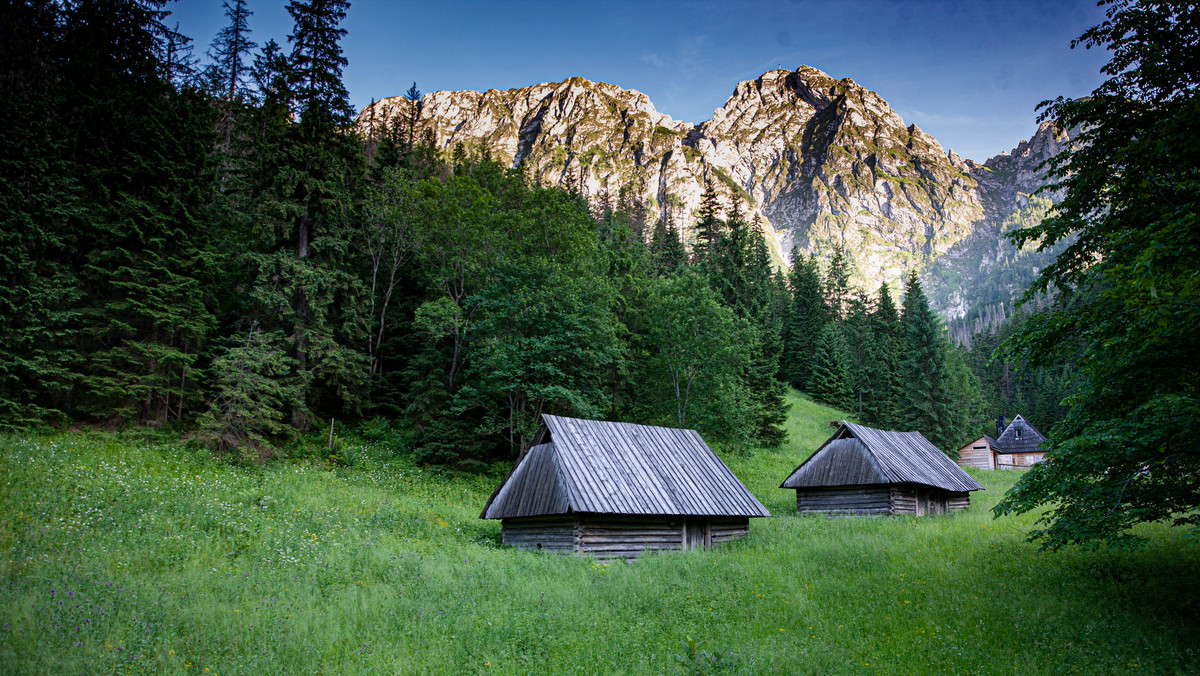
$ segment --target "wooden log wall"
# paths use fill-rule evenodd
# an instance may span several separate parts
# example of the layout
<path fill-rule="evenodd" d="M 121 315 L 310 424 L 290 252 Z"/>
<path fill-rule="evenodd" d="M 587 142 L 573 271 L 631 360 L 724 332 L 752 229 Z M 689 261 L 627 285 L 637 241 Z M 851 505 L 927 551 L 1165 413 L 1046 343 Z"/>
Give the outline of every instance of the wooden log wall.
<path fill-rule="evenodd" d="M 715 545 L 720 543 L 727 542 L 745 537 L 748 533 L 749 520 L 747 517 L 733 518 L 729 518 L 713 517 L 711 524 L 711 543 Z"/>
<path fill-rule="evenodd" d="M 601 559 L 622 557 L 634 559 L 650 550 L 678 551 L 683 549 L 685 517 L 599 515 L 580 514 L 545 517 L 528 517 L 504 519 L 502 523 L 502 537 L 504 545 L 533 550 L 540 549 L 558 553 L 581 552 Z M 714 517 L 709 522 L 710 543 L 717 544 L 741 538 L 748 534 L 749 519 L 745 517 Z"/>
<path fill-rule="evenodd" d="M 648 550 L 681 550 L 683 546 L 683 531 L 684 517 L 649 516 L 645 517 L 628 517 L 617 515 L 580 515 L 580 525 L 577 550 L 601 559 L 619 557 L 636 558 Z"/>
<path fill-rule="evenodd" d="M 506 545 L 524 549 L 539 549 L 559 553 L 566 553 L 575 551 L 577 543 L 577 523 L 573 516 L 562 515 L 549 517 L 527 517 L 502 519 L 502 541 Z"/>
<path fill-rule="evenodd" d="M 859 515 L 888 515 L 891 511 L 888 485 L 879 485 L 824 489 L 797 489 L 798 512 L 802 514 Z"/>
<path fill-rule="evenodd" d="M 979 446 L 967 446 L 959 450 L 960 456 L 957 464 L 963 467 L 970 467 L 987 470 L 991 470 L 995 469 L 993 454 L 990 448 L 986 445 Z"/>
<path fill-rule="evenodd" d="M 947 497 L 947 512 L 953 512 L 962 511 L 968 507 L 970 502 L 970 494 L 965 493 L 949 493 Z"/>
<path fill-rule="evenodd" d="M 893 515 L 916 515 L 917 511 L 917 497 L 914 488 L 910 487 L 892 486 L 889 491 L 890 513 Z"/>

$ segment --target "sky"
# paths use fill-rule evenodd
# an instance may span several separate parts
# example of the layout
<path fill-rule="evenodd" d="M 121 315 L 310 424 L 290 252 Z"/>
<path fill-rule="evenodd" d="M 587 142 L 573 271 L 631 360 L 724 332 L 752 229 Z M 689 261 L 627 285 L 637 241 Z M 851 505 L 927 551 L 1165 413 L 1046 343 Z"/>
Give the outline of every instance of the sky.
<path fill-rule="evenodd" d="M 343 77 L 356 111 L 377 99 L 403 94 L 415 81 L 419 91 L 510 89 L 579 76 L 646 93 L 660 113 L 695 124 L 708 120 L 742 80 L 752 80 L 768 70 L 811 65 L 838 79 L 848 78 L 880 94 L 907 123 L 914 123 L 963 157 L 981 161 L 1010 149 L 1037 131 L 1037 103 L 1050 98 L 1086 96 L 1105 79 L 1100 70 L 1109 58 L 1103 49 L 1070 48 L 1072 40 L 1105 18 L 1093 0 L 779 0 L 714 2 L 662 0 L 536 0 L 407 2 L 403 0 L 353 0 L 343 27 L 349 32 L 341 44 L 349 62 Z M 225 20 L 221 0 L 177 0 L 167 21 L 193 40 L 201 58 Z M 251 38 L 260 45 L 273 38 L 284 46 L 292 27 L 285 0 L 249 0 Z"/>

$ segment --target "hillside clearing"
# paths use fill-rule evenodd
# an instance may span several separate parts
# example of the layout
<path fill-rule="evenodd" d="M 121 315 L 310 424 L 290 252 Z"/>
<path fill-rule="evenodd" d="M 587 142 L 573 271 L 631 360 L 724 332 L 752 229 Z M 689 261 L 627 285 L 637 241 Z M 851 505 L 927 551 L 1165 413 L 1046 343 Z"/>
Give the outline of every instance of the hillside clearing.
<path fill-rule="evenodd" d="M 143 444 L 116 436 L 0 437 L 0 625 L 0 662 L 7 673 L 130 672 L 218 674 L 307 673 L 674 673 L 710 670 L 753 673 L 1185 673 L 1200 670 L 1200 547 L 1180 532 L 1150 527 L 1145 551 L 1039 553 L 1022 538 L 1033 519 L 992 520 L 989 509 L 1018 476 L 1015 472 L 971 472 L 986 488 L 963 514 L 936 518 L 850 519 L 801 518 L 794 515 L 794 492 L 775 487 L 830 431 L 826 424 L 840 414 L 793 395 L 785 450 L 724 459 L 776 517 L 752 521 L 748 539 L 707 552 L 647 556 L 633 564 L 501 549 L 498 524 L 476 518 L 500 476 L 450 477 L 394 459 L 349 469 L 285 461 L 262 468 L 232 467 L 178 446 Z"/>

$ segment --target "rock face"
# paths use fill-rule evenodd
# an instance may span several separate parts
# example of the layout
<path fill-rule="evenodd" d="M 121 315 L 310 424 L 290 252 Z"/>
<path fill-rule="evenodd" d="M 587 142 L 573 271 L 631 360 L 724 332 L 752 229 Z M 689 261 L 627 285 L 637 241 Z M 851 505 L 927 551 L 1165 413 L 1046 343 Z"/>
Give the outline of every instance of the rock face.
<path fill-rule="evenodd" d="M 593 201 L 628 185 L 661 215 L 667 213 L 689 234 L 707 178 L 722 190 L 726 203 L 740 199 L 784 261 L 794 247 L 823 256 L 840 243 L 854 262 L 857 281 L 872 286 L 896 280 L 912 267 L 922 268 L 974 233 L 991 234 L 1043 180 L 1036 166 L 1059 150 L 1059 139 L 1047 124 L 1013 151 L 978 164 L 944 150 L 932 136 L 902 120 L 879 95 L 848 79 L 837 80 L 816 69 L 803 66 L 794 71 L 774 70 L 737 85 L 727 102 L 708 121 L 694 126 L 658 112 L 646 94 L 580 78 L 510 90 L 432 92 L 421 99 L 421 118 L 441 148 L 487 146 L 495 159 L 525 166 L 545 183 L 576 186 Z M 409 115 L 411 103 L 400 96 L 379 101 L 360 115 L 360 122 L 383 120 L 394 114 Z"/>

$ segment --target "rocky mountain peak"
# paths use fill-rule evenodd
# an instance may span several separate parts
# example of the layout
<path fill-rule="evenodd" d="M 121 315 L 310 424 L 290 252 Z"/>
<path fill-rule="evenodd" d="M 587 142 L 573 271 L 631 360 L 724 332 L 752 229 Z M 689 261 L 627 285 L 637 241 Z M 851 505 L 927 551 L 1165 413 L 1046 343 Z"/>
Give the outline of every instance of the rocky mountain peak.
<path fill-rule="evenodd" d="M 1061 147 L 1053 129 L 1045 126 L 1011 153 L 978 164 L 945 150 L 933 136 L 902 119 L 881 96 L 848 78 L 836 79 L 815 68 L 803 65 L 794 70 L 771 70 L 754 79 L 737 83 L 727 101 L 707 121 L 694 126 L 660 113 L 644 93 L 578 77 L 511 90 L 432 92 L 422 99 L 422 120 L 442 149 L 459 144 L 490 147 L 493 157 L 528 167 L 546 183 L 573 184 L 594 201 L 629 185 L 660 215 L 671 214 L 675 223 L 690 229 L 707 179 L 720 187 L 727 204 L 736 199 L 764 231 L 778 261 L 784 261 L 794 246 L 802 252 L 825 254 L 842 245 L 854 262 L 856 278 L 869 285 L 896 280 L 912 267 L 921 267 L 988 223 L 997 223 L 1043 180 L 1035 167 Z M 376 102 L 359 120 L 382 120 L 394 112 L 407 112 L 409 103 L 400 96 Z"/>

